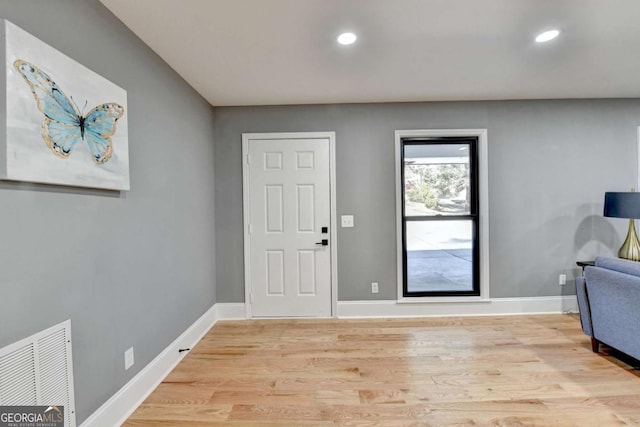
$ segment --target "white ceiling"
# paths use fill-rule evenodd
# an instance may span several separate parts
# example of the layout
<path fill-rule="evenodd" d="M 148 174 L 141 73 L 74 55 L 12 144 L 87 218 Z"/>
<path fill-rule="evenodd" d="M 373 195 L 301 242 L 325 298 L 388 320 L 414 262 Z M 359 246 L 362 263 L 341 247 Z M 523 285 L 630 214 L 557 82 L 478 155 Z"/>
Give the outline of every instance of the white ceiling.
<path fill-rule="evenodd" d="M 214 106 L 409 101 L 570 98 L 640 97 L 640 0 L 134 0 L 100 0 Z M 562 31 L 560 38 L 546 44 L 535 44 L 533 39 L 537 33 L 555 26 Z M 358 41 L 350 47 L 338 46 L 335 37 L 346 29 L 358 33 Z"/>

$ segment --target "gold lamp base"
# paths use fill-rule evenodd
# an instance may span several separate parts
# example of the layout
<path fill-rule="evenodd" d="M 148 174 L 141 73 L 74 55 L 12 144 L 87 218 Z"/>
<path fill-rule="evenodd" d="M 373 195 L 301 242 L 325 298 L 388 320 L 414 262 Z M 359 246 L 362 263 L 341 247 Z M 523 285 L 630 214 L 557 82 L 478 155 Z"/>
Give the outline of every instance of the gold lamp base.
<path fill-rule="evenodd" d="M 630 219 L 629 228 L 628 233 L 625 240 L 618 253 L 618 257 L 634 261 L 640 261 L 640 242 L 636 233 L 634 219 Z"/>

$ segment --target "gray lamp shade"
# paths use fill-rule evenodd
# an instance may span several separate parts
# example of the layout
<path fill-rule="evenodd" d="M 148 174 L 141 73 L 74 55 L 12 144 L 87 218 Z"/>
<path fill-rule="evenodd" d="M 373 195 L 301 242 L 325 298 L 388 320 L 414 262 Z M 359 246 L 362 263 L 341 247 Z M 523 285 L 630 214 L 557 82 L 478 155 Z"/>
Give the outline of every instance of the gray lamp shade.
<path fill-rule="evenodd" d="M 604 217 L 611 217 L 633 219 L 640 219 L 640 192 L 605 192 L 604 211 Z"/>

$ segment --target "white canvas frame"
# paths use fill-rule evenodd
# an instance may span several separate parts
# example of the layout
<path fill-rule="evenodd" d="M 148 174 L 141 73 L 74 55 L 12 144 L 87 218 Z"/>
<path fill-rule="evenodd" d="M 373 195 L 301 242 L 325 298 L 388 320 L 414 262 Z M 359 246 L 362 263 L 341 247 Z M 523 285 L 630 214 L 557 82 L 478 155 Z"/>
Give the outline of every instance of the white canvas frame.
<path fill-rule="evenodd" d="M 126 91 L 6 20 L 0 20 L 0 57 L 2 61 L 0 68 L 0 101 L 5 107 L 0 119 L 0 179 L 17 181 L 119 190 L 129 190 L 128 109 Z M 86 117 L 95 106 L 115 103 L 124 107 L 124 114 L 116 121 L 115 132 L 111 137 L 113 151 L 110 158 L 102 164 L 95 163 L 85 140 L 79 140 L 67 158 L 57 157 L 43 140 L 42 131 L 45 114 L 39 110 L 36 100 L 23 76 L 14 66 L 15 60 L 23 60 L 37 67 L 51 79 L 67 97 L 75 103 L 81 116 Z"/>

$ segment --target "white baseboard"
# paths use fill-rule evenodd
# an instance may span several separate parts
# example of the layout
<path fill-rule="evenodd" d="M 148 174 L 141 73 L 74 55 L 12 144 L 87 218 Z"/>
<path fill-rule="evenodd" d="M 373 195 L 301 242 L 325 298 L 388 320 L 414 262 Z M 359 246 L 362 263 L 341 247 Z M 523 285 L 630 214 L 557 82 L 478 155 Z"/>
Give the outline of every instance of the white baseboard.
<path fill-rule="evenodd" d="M 434 301 L 399 302 L 395 300 L 339 301 L 337 318 L 433 317 L 474 316 L 534 314 L 543 314 L 577 312 L 577 299 L 575 295 L 562 296 L 527 297 L 517 298 L 497 298 L 480 300 L 432 302 Z M 245 303 L 218 303 L 218 320 L 231 320 L 246 319 Z"/>
<path fill-rule="evenodd" d="M 246 319 L 246 308 L 245 303 L 216 303 L 217 315 L 217 320 L 239 320 Z"/>
<path fill-rule="evenodd" d="M 116 393 L 81 424 L 81 427 L 107 427 L 120 426 L 151 393 L 174 368 L 188 352 L 178 353 L 179 348 L 193 348 L 197 343 L 219 319 L 218 310 L 218 304 L 215 304 L 206 312 Z"/>
<path fill-rule="evenodd" d="M 374 318 L 397 317 L 432 317 L 510 315 L 539 314 L 573 312 L 577 312 L 577 299 L 575 295 L 563 296 L 528 297 L 520 298 L 497 298 L 464 302 L 448 302 L 400 303 L 394 300 L 358 301 L 338 301 L 338 318 Z"/>

